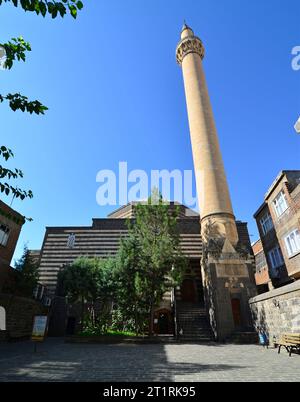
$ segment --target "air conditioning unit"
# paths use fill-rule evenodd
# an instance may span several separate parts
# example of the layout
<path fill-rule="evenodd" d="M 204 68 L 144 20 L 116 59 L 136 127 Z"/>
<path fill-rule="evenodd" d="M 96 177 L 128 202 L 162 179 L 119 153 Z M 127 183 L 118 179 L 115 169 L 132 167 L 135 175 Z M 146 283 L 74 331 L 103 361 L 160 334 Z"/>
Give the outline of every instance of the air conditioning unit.
<path fill-rule="evenodd" d="M 300 116 L 294 127 L 297 133 L 300 133 Z"/>

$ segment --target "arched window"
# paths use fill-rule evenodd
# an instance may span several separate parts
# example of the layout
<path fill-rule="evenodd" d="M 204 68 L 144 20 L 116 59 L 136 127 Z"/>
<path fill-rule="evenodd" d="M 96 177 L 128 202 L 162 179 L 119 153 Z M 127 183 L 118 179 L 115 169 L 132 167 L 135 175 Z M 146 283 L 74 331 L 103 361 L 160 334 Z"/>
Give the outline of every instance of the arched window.
<path fill-rule="evenodd" d="M 6 329 L 6 313 L 4 307 L 0 306 L 0 331 L 3 330 L 5 331 Z"/>

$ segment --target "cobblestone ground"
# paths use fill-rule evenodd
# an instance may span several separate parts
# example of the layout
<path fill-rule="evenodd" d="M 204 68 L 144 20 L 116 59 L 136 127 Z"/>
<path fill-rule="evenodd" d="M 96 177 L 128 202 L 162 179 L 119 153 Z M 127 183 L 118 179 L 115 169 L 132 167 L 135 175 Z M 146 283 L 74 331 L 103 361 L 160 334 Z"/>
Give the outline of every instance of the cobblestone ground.
<path fill-rule="evenodd" d="M 195 345 L 190 344 L 150 345 L 125 345 L 65 344 L 62 339 L 48 339 L 44 344 L 40 344 L 36 353 L 33 353 L 33 346 L 31 342 L 25 342 L 9 344 L 0 344 L 0 381 L 188 381 L 300 381 L 300 356 L 295 354 L 290 358 L 284 349 L 279 356 L 277 350 L 271 349 L 267 350 L 255 345 Z"/>

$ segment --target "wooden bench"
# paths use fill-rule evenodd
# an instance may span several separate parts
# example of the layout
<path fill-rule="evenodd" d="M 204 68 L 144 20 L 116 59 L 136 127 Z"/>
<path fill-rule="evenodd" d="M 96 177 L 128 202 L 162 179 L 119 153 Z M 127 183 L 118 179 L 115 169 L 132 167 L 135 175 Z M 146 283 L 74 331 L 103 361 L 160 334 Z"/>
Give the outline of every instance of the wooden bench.
<path fill-rule="evenodd" d="M 289 354 L 290 357 L 293 351 L 293 350 L 300 351 L 300 333 L 284 333 L 283 335 L 282 333 L 280 340 L 278 344 L 279 350 L 278 348 L 278 353 L 280 353 L 282 345 L 285 348 Z"/>

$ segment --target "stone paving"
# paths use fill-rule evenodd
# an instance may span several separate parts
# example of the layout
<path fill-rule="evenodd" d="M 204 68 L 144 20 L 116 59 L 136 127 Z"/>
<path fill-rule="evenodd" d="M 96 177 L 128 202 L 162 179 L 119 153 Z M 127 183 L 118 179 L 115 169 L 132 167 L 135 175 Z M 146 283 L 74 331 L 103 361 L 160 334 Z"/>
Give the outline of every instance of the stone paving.
<path fill-rule="evenodd" d="M 43 344 L 39 344 L 36 354 L 33 350 L 33 345 L 30 341 L 6 344 L 0 343 L 0 381 L 108 381 L 183 381 L 187 382 L 198 381 L 235 381 L 239 382 L 254 381 L 300 381 L 300 356 L 295 354 L 290 358 L 284 349 L 279 356 L 274 348 L 268 350 L 256 345 L 226 345 L 210 344 L 206 345 L 182 344 L 130 345 L 126 344 L 114 345 L 86 344 L 67 344 L 61 339 L 49 339 Z"/>

